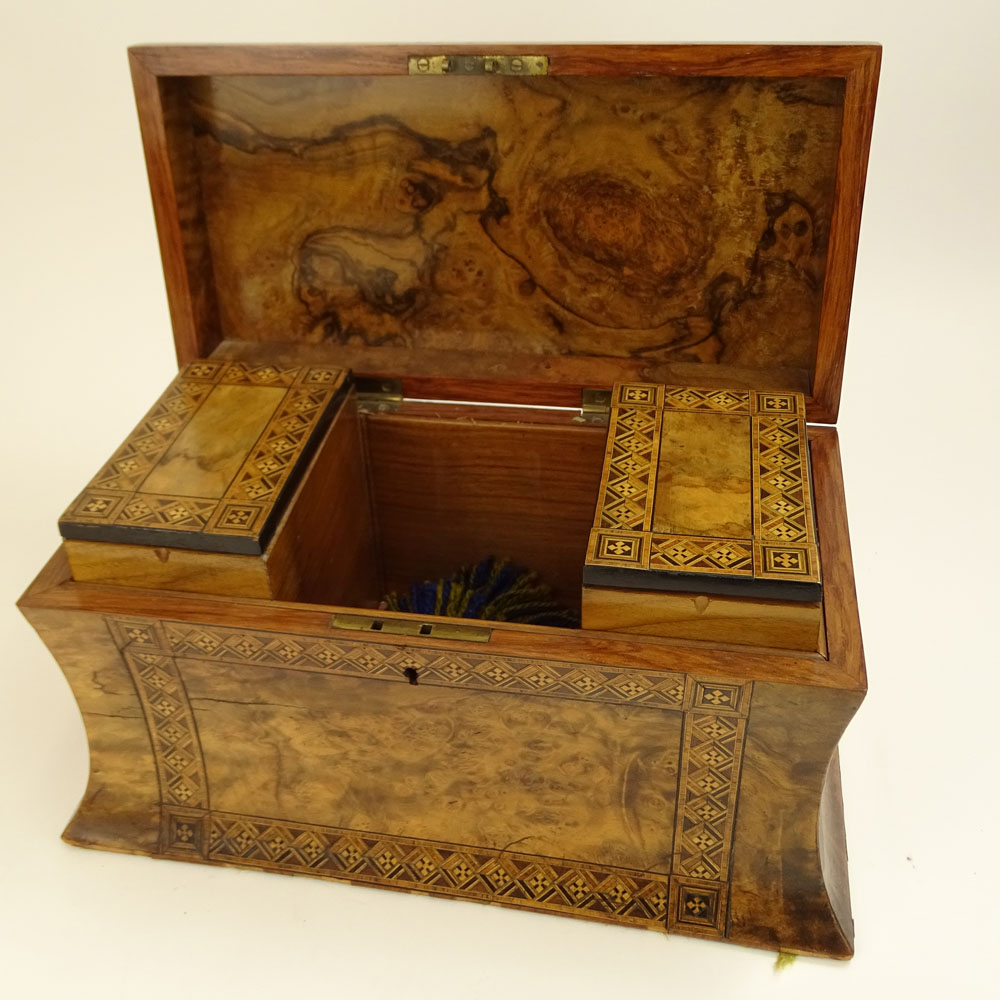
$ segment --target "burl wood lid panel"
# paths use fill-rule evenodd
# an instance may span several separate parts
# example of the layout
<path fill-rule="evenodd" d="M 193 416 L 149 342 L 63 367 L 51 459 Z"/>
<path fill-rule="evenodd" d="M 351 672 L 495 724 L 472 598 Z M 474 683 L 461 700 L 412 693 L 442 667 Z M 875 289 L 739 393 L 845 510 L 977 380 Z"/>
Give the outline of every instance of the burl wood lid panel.
<path fill-rule="evenodd" d="M 816 360 L 846 90 L 843 78 L 636 77 L 437 78 L 337 76 L 212 76 L 186 82 L 197 181 L 223 338 L 304 342 L 425 353 L 429 373 L 442 364 L 432 352 L 472 352 L 489 359 L 565 356 L 583 359 L 628 359 L 650 373 L 678 363 L 770 372 L 765 384 L 809 389 Z M 512 362 L 496 361 L 504 374 L 518 370 Z"/>
<path fill-rule="evenodd" d="M 601 494 L 590 539 L 584 578 L 587 585 L 751 595 L 761 598 L 816 601 L 821 597 L 821 576 L 811 489 L 804 396 L 793 392 L 718 390 L 645 384 L 622 384 L 614 387 Z"/>
<path fill-rule="evenodd" d="M 64 538 L 167 546 L 199 550 L 262 554 L 283 506 L 350 384 L 349 372 L 328 366 L 298 367 L 199 360 L 187 365 L 121 446 L 60 519 L 59 528 Z"/>

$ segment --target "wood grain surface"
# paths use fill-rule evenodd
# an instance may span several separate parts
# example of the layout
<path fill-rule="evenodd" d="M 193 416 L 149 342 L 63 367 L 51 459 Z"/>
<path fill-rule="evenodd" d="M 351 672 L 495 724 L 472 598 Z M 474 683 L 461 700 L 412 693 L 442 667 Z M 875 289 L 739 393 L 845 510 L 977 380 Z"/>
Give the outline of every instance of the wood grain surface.
<path fill-rule="evenodd" d="M 509 413 L 504 421 L 454 420 L 371 413 L 367 418 L 367 438 L 375 517 L 379 532 L 386 587 L 391 591 L 428 579 L 448 576 L 489 556 L 508 558 L 537 572 L 554 590 L 556 599 L 570 607 L 579 608 L 583 558 L 597 493 L 605 428 L 575 424 L 534 424 Z"/>
<path fill-rule="evenodd" d="M 365 370 L 392 371 L 376 350 L 397 344 L 428 353 L 418 374 L 448 376 L 434 347 L 496 356 L 499 380 L 532 380 L 530 356 L 581 356 L 613 362 L 592 384 L 611 383 L 625 360 L 646 378 L 660 380 L 677 363 L 778 372 L 780 387 L 811 388 L 810 417 L 831 420 L 836 415 L 879 55 L 878 46 L 627 46 L 619 47 L 548 47 L 549 78 L 406 78 L 408 48 L 133 49 L 132 59 L 179 351 L 188 359 L 192 342 L 209 349 L 223 336 L 257 339 L 313 338 L 376 349 Z M 179 213 L 192 172 L 201 176 L 201 209 Z M 186 114 L 170 109 L 180 87 L 197 135 L 194 152 Z M 218 321 L 203 289 L 211 283 L 218 303 Z M 234 275 L 252 276 L 238 297 Z M 211 277 L 202 258 L 211 247 Z"/>
<path fill-rule="evenodd" d="M 669 873 L 682 720 L 680 714 L 558 699 L 534 700 L 501 692 L 491 695 L 436 686 L 383 683 L 348 676 L 327 684 L 313 674 L 260 665 L 182 660 L 179 664 L 198 725 L 214 807 L 229 813 L 270 816 L 331 827 L 388 832 L 497 850 L 512 846 L 520 853 L 565 857 L 591 863 Z"/>
<path fill-rule="evenodd" d="M 338 411 L 303 476 L 301 484 L 289 502 L 265 557 L 273 595 L 280 600 L 375 607 L 384 593 L 370 491 L 362 423 L 358 413 L 356 394 L 352 389 Z"/>
<path fill-rule="evenodd" d="M 585 587 L 582 592 L 582 625 L 586 629 L 618 631 L 671 638 L 700 640 L 812 652 L 823 652 L 823 608 L 820 602 L 790 602 L 694 593 L 655 592 L 617 588 Z"/>
<path fill-rule="evenodd" d="M 266 598 L 280 596 L 272 590 L 266 561 L 258 556 L 204 552 L 164 546 L 149 546 L 65 539 L 62 545 L 73 579 L 77 581 L 193 593 L 212 593 L 237 597 Z"/>
<path fill-rule="evenodd" d="M 64 538 L 257 555 L 262 554 L 289 497 L 349 387 L 348 372 L 328 366 L 288 366 L 232 360 L 201 359 L 186 366 L 60 519 L 59 528 Z"/>
<path fill-rule="evenodd" d="M 845 958 L 852 949 L 842 822 L 833 756 L 841 731 L 864 695 L 864 680 L 834 429 L 813 431 L 818 517 L 825 544 L 831 545 L 827 655 L 497 624 L 486 644 L 402 635 L 361 636 L 332 627 L 333 607 L 92 585 L 68 580 L 64 559 L 54 558 L 20 603 L 59 661 L 85 712 L 94 765 L 84 802 L 65 833 L 72 843 L 164 857 L 314 876 L 494 903 L 772 948 Z M 393 431 L 425 422 L 424 441 L 439 446 L 444 418 L 370 417 Z M 560 444 L 601 428 L 540 426 Z M 474 438 L 513 432 L 514 425 L 468 425 Z M 357 442 L 356 427 L 344 420 L 341 442 Z"/>
<path fill-rule="evenodd" d="M 753 517 L 750 424 L 746 418 L 738 415 L 671 412 L 664 414 L 660 435 L 658 464 L 651 527 L 656 532 L 686 535 L 709 535 L 724 538 L 745 538 L 753 534 Z"/>
<path fill-rule="evenodd" d="M 456 114 L 451 79 L 212 77 L 191 84 L 201 183 L 223 334 L 278 341 L 294 336 L 379 346 L 537 354 L 644 356 L 808 369 L 813 362 L 841 124 L 843 81 L 705 81 L 680 78 L 620 80 L 471 78 L 462 80 L 462 115 Z"/>
<path fill-rule="evenodd" d="M 852 955 L 854 934 L 846 888 L 846 854 L 839 790 L 839 772 L 832 758 L 838 739 L 860 703 L 861 695 L 855 692 L 823 692 L 792 685 L 755 685 L 753 711 L 744 760 L 739 817 L 733 857 L 734 876 L 730 910 L 733 940 L 758 943 L 769 940 L 771 947 L 781 947 L 780 941 L 795 940 L 795 951 L 843 958 Z"/>
<path fill-rule="evenodd" d="M 135 685 L 101 616 L 90 613 L 21 608 L 57 661 L 75 695 L 87 733 L 90 761 L 88 784 L 74 816 L 62 836 L 76 845 L 130 853 L 153 854 L 158 850 L 160 809 L 156 765 L 149 733 Z"/>

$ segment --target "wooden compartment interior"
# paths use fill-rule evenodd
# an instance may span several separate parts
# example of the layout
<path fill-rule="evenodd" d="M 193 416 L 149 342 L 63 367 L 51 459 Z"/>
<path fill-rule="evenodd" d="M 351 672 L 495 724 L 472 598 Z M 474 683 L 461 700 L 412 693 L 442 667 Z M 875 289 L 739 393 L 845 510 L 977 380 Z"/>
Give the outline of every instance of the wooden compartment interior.
<path fill-rule="evenodd" d="M 317 588 L 307 601 L 375 610 L 387 593 L 406 590 L 412 583 L 446 577 L 489 556 L 507 558 L 538 573 L 562 605 L 579 613 L 582 598 L 590 592 L 589 628 L 824 653 L 822 604 L 699 597 L 695 594 L 607 592 L 616 602 L 632 594 L 652 616 L 649 627 L 635 624 L 633 610 L 616 605 L 607 623 L 592 603 L 597 590 L 583 588 L 582 571 L 599 488 L 607 434 L 607 426 L 575 422 L 570 412 L 406 402 L 398 412 L 361 412 L 357 421 L 351 408 L 330 430 L 341 442 L 333 449 L 327 441 L 309 473 L 306 487 L 330 514 L 325 530 L 299 542 L 310 552 Z"/>
<path fill-rule="evenodd" d="M 310 468 L 292 510 L 303 510 L 303 499 L 309 504 L 304 523 L 325 525 L 325 530 L 297 536 L 295 562 L 308 562 L 313 586 L 301 591 L 301 600 L 374 609 L 387 594 L 425 580 L 444 577 L 493 555 L 536 571 L 553 589 L 555 599 L 575 612 L 580 610 L 583 563 L 600 480 L 606 427 L 573 423 L 568 413 L 560 413 L 541 423 L 527 422 L 513 410 L 486 411 L 467 407 L 427 408 L 407 403 L 399 413 L 361 412 L 359 421 L 338 418 Z M 315 508 L 320 502 L 328 511 L 324 519 Z"/>
<path fill-rule="evenodd" d="M 607 428 L 575 423 L 563 412 L 540 424 L 517 418 L 517 409 L 495 409 L 484 419 L 463 407 L 449 407 L 452 413 L 406 404 L 402 413 L 361 413 L 360 434 L 364 458 L 354 448 L 322 449 L 306 479 L 329 487 L 329 529 L 320 537 L 299 540 L 312 554 L 312 562 L 327 561 L 328 572 L 314 599 L 343 606 L 377 608 L 384 595 L 421 581 L 444 577 L 490 556 L 506 558 L 539 574 L 563 606 L 580 611 L 582 568 L 599 485 Z M 367 490 L 367 513 L 360 494 Z"/>
<path fill-rule="evenodd" d="M 582 568 L 599 485 L 607 428 L 567 423 L 536 423 L 372 414 L 365 419 L 370 482 L 384 587 L 387 593 L 425 579 L 442 577 L 491 555 L 508 559 L 537 572 L 553 589 L 556 600 L 578 612 L 581 598 Z"/>

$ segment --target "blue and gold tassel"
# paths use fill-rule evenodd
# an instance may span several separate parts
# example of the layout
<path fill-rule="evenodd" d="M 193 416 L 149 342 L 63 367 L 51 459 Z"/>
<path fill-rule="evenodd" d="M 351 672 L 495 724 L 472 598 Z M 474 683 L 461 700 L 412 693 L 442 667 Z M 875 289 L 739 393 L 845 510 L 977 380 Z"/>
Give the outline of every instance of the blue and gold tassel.
<path fill-rule="evenodd" d="M 415 584 L 405 591 L 387 595 L 384 604 L 385 609 L 393 611 L 561 627 L 579 627 L 579 617 L 552 600 L 551 589 L 539 579 L 537 574 L 515 565 L 508 560 L 490 557 L 470 568 L 464 567 L 449 578 Z"/>

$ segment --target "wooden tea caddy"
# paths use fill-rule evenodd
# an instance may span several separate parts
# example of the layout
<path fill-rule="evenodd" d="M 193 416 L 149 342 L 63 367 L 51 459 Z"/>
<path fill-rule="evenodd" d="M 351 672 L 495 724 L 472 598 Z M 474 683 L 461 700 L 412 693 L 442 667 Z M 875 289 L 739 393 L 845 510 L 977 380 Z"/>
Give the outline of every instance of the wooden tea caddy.
<path fill-rule="evenodd" d="M 108 496 L 81 495 L 64 518 L 65 541 L 19 602 L 64 671 L 81 707 L 91 747 L 91 781 L 63 837 L 73 844 L 160 857 L 308 875 L 575 916 L 803 953 L 847 958 L 853 951 L 837 742 L 867 690 L 835 428 L 880 51 L 877 46 L 519 46 L 512 48 L 161 47 L 130 52 L 182 380 L 290 389 L 320 371 L 327 386 L 288 473 L 245 473 L 255 443 L 220 460 L 230 478 L 196 503 L 139 486 L 132 458 L 187 460 L 170 421 L 141 426 L 94 481 Z M 737 399 L 796 398 L 808 425 L 812 494 L 796 493 L 801 509 L 814 507 L 822 596 L 811 590 L 816 638 L 783 643 L 755 626 L 774 594 L 736 593 L 746 628 L 670 639 L 658 612 L 640 622 L 590 599 L 609 581 L 590 577 L 583 613 L 602 627 L 574 630 L 379 612 L 384 593 L 495 553 L 538 569 L 566 604 L 581 601 L 581 579 L 597 565 L 613 430 L 630 387 Z M 171 545 L 170 517 L 243 542 Z M 89 535 L 94 518 L 130 503 L 123 536 Z M 656 541 L 644 514 L 624 531 Z M 275 394 L 260 427 L 282 414 Z"/>

